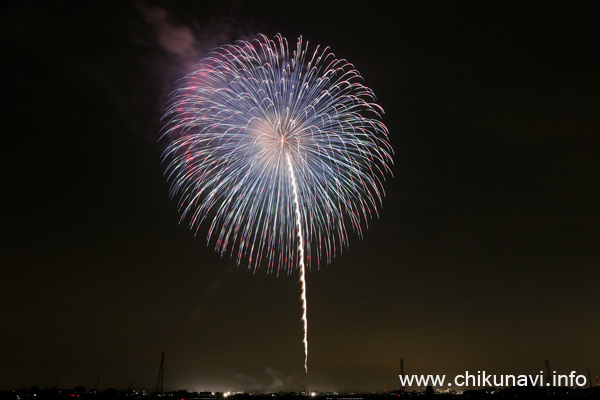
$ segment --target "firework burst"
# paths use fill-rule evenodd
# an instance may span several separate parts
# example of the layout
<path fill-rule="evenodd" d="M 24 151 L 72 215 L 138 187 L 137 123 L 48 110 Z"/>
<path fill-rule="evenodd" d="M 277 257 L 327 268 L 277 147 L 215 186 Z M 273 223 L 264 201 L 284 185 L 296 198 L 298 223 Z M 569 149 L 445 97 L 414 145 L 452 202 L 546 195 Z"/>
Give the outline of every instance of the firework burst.
<path fill-rule="evenodd" d="M 338 59 L 326 48 L 317 47 L 310 53 L 308 44 L 299 38 L 294 51 L 290 52 L 287 40 L 278 34 L 273 41 L 262 35 L 252 42 L 241 41 L 215 49 L 202 60 L 173 93 L 165 116 L 166 122 L 163 136 L 171 140 L 163 156 L 169 160 L 166 173 L 171 185 L 171 196 L 178 198 L 182 220 L 189 219 L 190 227 L 197 231 L 204 221 L 208 226 L 208 242 L 214 241 L 216 250 L 222 254 L 229 253 L 238 261 L 248 260 L 248 268 L 255 270 L 263 264 L 269 272 L 291 272 L 296 266 L 299 270 L 302 289 L 305 359 L 307 369 L 307 339 L 305 270 L 324 258 L 328 262 L 348 244 L 349 230 L 360 236 L 382 202 L 384 178 L 391 173 L 392 151 L 385 125 L 380 121 L 383 110 L 376 104 L 373 92 L 363 84 L 359 72 L 348 61 Z"/>

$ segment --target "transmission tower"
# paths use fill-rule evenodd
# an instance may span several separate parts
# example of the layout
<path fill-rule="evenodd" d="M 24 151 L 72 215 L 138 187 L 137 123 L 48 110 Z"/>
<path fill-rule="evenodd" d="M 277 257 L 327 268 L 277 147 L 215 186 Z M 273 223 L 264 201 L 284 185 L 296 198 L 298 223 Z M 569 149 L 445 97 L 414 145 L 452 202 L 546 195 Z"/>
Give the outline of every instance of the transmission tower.
<path fill-rule="evenodd" d="M 400 362 L 401 370 L 401 374 L 404 379 L 405 374 L 404 371 L 404 367 L 403 358 L 401 358 Z"/>
<path fill-rule="evenodd" d="M 404 367 L 403 358 L 401 358 L 400 362 L 401 372 L 402 378 L 405 383 L 405 376 Z M 405 391 L 406 388 L 407 387 L 403 385 L 402 387 Z"/>
<path fill-rule="evenodd" d="M 164 375 L 163 377 L 164 371 L 164 351 L 163 351 L 161 356 L 161 360 L 157 381 L 156 390 L 156 394 L 163 396 L 163 383 Z"/>

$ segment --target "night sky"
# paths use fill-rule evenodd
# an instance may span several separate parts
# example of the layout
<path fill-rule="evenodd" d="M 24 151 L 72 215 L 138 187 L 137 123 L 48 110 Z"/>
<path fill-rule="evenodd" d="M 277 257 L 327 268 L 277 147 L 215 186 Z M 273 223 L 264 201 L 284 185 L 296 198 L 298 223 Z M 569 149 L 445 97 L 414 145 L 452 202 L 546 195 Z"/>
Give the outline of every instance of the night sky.
<path fill-rule="evenodd" d="M 22 387 L 94 387 L 99 376 L 101 387 L 155 389 L 161 352 L 165 352 L 165 390 L 300 390 L 305 386 L 319 390 L 397 390 L 401 357 L 407 373 L 452 374 L 468 371 L 539 374 L 547 357 L 555 371 L 600 374 L 600 293 L 598 282 L 600 254 L 600 100 L 600 22 L 590 6 L 543 2 L 358 2 L 184 1 L 158 3 L 142 0 L 135 2 L 46 2 L 39 4 L 17 1 L 2 6 L 3 157 L 2 280 L 0 319 L 0 390 Z M 387 194 L 379 219 L 372 221 L 363 240 L 351 235 L 350 248 L 328 265 L 308 273 L 309 375 L 304 377 L 299 274 L 271 276 L 263 269 L 254 274 L 206 245 L 206 224 L 195 237 L 185 222 L 180 224 L 176 201 L 169 198 L 160 157 L 166 143 L 158 141 L 166 101 L 177 80 L 211 48 L 262 33 L 272 37 L 279 32 L 294 43 L 299 34 L 311 43 L 330 46 L 335 55 L 353 63 L 379 98 L 395 152 L 394 177 L 385 184 Z"/>

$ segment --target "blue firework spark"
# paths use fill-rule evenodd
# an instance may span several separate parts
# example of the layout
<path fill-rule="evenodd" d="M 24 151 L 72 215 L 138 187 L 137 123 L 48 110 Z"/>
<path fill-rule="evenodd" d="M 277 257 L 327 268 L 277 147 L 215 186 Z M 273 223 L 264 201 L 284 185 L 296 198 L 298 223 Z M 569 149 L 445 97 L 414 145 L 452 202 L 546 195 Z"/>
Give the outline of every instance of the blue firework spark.
<path fill-rule="evenodd" d="M 208 241 L 214 240 L 217 252 L 233 254 L 239 264 L 244 258 L 253 270 L 264 264 L 269 271 L 290 271 L 300 263 L 299 240 L 309 268 L 324 257 L 329 262 L 348 243 L 349 229 L 361 235 L 363 229 L 381 204 L 385 175 L 391 174 L 392 152 L 385 125 L 380 121 L 383 110 L 375 101 L 373 91 L 362 84 L 362 77 L 352 64 L 336 58 L 328 49 L 318 47 L 310 53 L 308 43 L 299 38 L 294 51 L 290 52 L 287 40 L 278 34 L 273 41 L 262 35 L 253 41 L 241 41 L 215 49 L 200 62 L 172 95 L 165 117 L 167 121 L 163 137 L 168 137 L 171 141 L 163 156 L 168 160 L 167 175 L 171 185 L 171 197 L 178 197 L 182 220 L 189 218 L 190 228 L 197 230 L 204 221 L 208 224 Z M 299 218 L 298 225 L 290 174 L 295 175 Z"/>

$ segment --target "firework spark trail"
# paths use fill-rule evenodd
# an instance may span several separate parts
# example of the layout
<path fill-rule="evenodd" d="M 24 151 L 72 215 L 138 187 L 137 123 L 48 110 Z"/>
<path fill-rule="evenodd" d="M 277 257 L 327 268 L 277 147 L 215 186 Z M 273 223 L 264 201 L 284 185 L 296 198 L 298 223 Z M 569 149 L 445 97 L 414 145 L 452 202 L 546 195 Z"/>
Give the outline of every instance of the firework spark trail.
<path fill-rule="evenodd" d="M 304 258 L 304 249 L 302 229 L 296 182 L 293 167 L 288 153 L 285 154 L 288 166 L 294 199 L 295 212 L 296 216 L 297 234 L 299 242 L 298 248 L 299 254 L 300 280 L 301 286 L 301 298 L 303 309 L 303 315 L 302 315 L 304 338 L 303 340 L 305 352 L 305 373 L 308 374 L 308 341 L 307 336 L 308 332 L 307 321 L 307 309 L 306 284 Z"/>
<path fill-rule="evenodd" d="M 286 39 L 279 35 L 272 40 L 261 34 L 257 39 L 220 47 L 207 54 L 172 94 L 164 117 L 166 121 L 162 137 L 170 141 L 163 155 L 163 161 L 169 160 L 165 174 L 170 184 L 170 197 L 177 197 L 182 221 L 188 219 L 190 228 L 197 232 L 205 221 L 208 225 L 207 243 L 214 242 L 215 250 L 223 255 L 227 253 L 239 263 L 244 259 L 248 260 L 248 269 L 256 270 L 263 265 L 270 272 L 291 274 L 295 268 L 299 269 L 303 310 L 305 371 L 308 364 L 306 273 L 316 263 L 318 269 L 323 258 L 327 264 L 348 245 L 351 232 L 361 237 L 370 220 L 378 215 L 384 193 L 383 182 L 391 172 L 393 150 L 389 141 L 387 128 L 380 120 L 384 110 L 376 102 L 373 91 L 362 84 L 362 77 L 351 63 L 335 57 L 327 48 L 316 47 L 311 53 L 307 42 L 298 37 L 295 49 L 290 50 Z"/>

